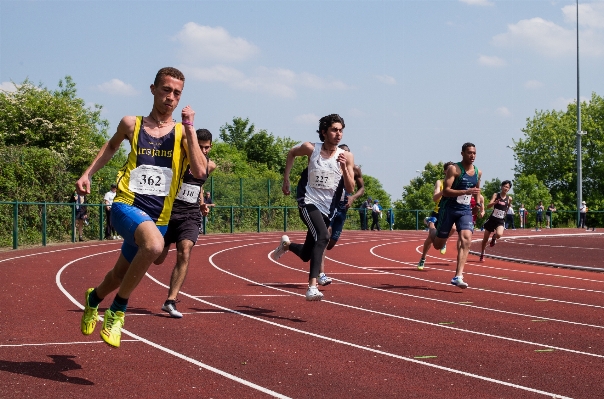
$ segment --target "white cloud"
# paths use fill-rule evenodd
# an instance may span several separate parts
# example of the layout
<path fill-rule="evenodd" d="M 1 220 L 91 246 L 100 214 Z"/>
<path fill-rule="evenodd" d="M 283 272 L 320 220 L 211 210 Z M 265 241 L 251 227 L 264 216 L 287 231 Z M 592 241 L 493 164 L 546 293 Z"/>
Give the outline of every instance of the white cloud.
<path fill-rule="evenodd" d="M 17 88 L 13 82 L 1 82 L 0 85 L 0 91 L 9 92 L 14 92 L 18 89 Z"/>
<path fill-rule="evenodd" d="M 528 89 L 537 89 L 543 86 L 543 83 L 537 80 L 530 80 L 526 82 L 525 81 L 524 87 Z"/>
<path fill-rule="evenodd" d="M 296 123 L 304 125 L 318 125 L 318 121 L 320 120 L 320 117 L 313 113 L 308 113 L 306 114 L 299 115 L 294 118 L 294 119 Z"/>
<path fill-rule="evenodd" d="M 572 55 L 576 54 L 576 28 L 571 25 L 568 29 L 553 22 L 537 17 L 535 18 L 522 20 L 514 24 L 509 24 L 507 32 L 496 35 L 492 39 L 492 44 L 496 46 L 514 48 L 526 48 L 550 57 L 556 57 Z M 581 4 L 579 8 L 580 13 L 579 20 L 582 27 L 580 31 L 580 50 L 582 55 L 599 56 L 604 55 L 604 3 Z M 567 22 L 576 21 L 576 6 L 565 6 L 562 11 Z"/>
<path fill-rule="evenodd" d="M 285 98 L 292 98 L 296 97 L 298 88 L 308 88 L 316 90 L 345 90 L 350 87 L 339 80 L 325 79 L 306 72 L 298 73 L 288 69 L 260 67 L 255 70 L 252 75 L 248 76 L 244 72 L 232 67 L 220 65 L 207 68 L 183 67 L 187 75 L 197 80 L 209 82 L 220 82 L 225 83 L 231 87 L 239 90 L 266 93 L 273 96 Z"/>
<path fill-rule="evenodd" d="M 604 3 L 602 2 L 595 3 L 579 4 L 579 22 L 580 26 L 603 29 L 604 27 Z M 576 5 L 569 5 L 562 8 L 562 10 L 566 22 L 572 23 L 576 25 Z"/>
<path fill-rule="evenodd" d="M 503 59 L 496 56 L 490 56 L 481 55 L 478 59 L 478 63 L 481 65 L 491 67 L 502 67 L 506 65 L 506 63 Z"/>
<path fill-rule="evenodd" d="M 391 76 L 387 75 L 383 74 L 385 75 L 376 75 L 373 77 L 382 83 L 390 85 L 396 85 L 397 82 L 395 78 Z"/>
<path fill-rule="evenodd" d="M 96 86 L 96 89 L 102 92 L 113 95 L 126 96 L 133 96 L 139 93 L 134 89 L 134 87 L 118 79 L 112 79 L 109 81 Z"/>
<path fill-rule="evenodd" d="M 468 5 L 483 6 L 493 6 L 494 4 L 493 2 L 486 0 L 459 0 L 459 1 Z"/>
<path fill-rule="evenodd" d="M 575 100 L 577 99 L 573 98 L 558 97 L 553 103 L 553 108 L 559 110 L 566 111 L 569 104 L 573 104 L 577 101 Z M 591 99 L 587 97 L 581 96 L 581 100 L 582 104 L 584 102 L 589 103 Z"/>
<path fill-rule="evenodd" d="M 258 47 L 242 38 L 231 36 L 228 31 L 221 27 L 212 27 L 199 25 L 193 22 L 190 22 L 185 24 L 179 33 L 175 36 L 175 40 L 179 42 L 181 46 L 177 53 L 183 62 L 195 64 L 201 62 L 229 62 L 242 61 L 250 58 L 259 52 Z"/>
<path fill-rule="evenodd" d="M 502 106 L 502 107 L 497 108 L 495 112 L 498 115 L 504 117 L 508 117 L 512 115 L 512 114 L 507 107 Z"/>

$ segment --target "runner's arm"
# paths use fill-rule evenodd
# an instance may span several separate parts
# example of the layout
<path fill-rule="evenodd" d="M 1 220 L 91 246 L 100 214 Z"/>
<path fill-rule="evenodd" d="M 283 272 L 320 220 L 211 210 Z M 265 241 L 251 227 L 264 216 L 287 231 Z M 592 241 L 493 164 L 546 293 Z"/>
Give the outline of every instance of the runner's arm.
<path fill-rule="evenodd" d="M 301 144 L 290 149 L 287 155 L 282 188 L 284 195 L 290 195 L 290 173 L 294 163 L 296 157 L 306 156 L 310 156 L 314 150 L 314 143 L 306 142 Z"/>
<path fill-rule="evenodd" d="M 462 173 L 458 165 L 451 165 L 447 170 L 446 177 L 444 183 L 443 193 L 442 195 L 446 197 L 457 197 L 463 195 L 473 195 L 477 198 L 476 196 L 480 193 L 480 188 L 476 187 L 465 190 L 456 190 L 451 188 L 455 180 Z"/>
<path fill-rule="evenodd" d="M 189 160 L 191 174 L 196 178 L 204 178 L 207 170 L 207 159 L 201 150 L 199 146 L 195 129 L 193 125 L 194 121 L 195 111 L 188 105 L 181 111 L 183 129 L 184 127 L 184 134 L 182 138 L 182 145 Z"/>
<path fill-rule="evenodd" d="M 109 161 L 118 150 L 122 142 L 125 140 L 131 141 L 136 121 L 136 117 L 132 116 L 124 116 L 120 122 L 115 133 L 101 148 L 95 158 L 76 183 L 76 191 L 81 195 L 90 194 L 91 179 L 94 174 L 108 163 Z"/>
<path fill-rule="evenodd" d="M 353 169 L 354 173 L 354 177 L 357 189 L 357 191 L 352 195 L 348 197 L 348 202 L 347 207 L 349 208 L 352 204 L 357 199 L 364 195 L 365 191 L 364 185 L 364 181 L 362 175 L 361 169 L 359 166 L 355 165 Z"/>
<path fill-rule="evenodd" d="M 354 192 L 354 183 L 355 185 L 353 166 L 354 168 L 354 158 L 352 153 L 346 151 L 341 153 L 338 157 L 338 161 L 342 169 L 344 182 L 344 186 L 347 192 Z"/>
<path fill-rule="evenodd" d="M 437 180 L 434 187 L 433 197 L 433 201 L 436 203 L 442 198 L 443 192 L 441 189 L 441 181 L 439 180 Z"/>

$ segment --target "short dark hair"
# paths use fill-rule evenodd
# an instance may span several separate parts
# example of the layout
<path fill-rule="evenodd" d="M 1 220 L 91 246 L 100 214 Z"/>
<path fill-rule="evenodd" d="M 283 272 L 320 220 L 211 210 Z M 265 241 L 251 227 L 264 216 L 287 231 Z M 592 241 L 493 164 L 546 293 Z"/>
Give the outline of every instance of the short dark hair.
<path fill-rule="evenodd" d="M 449 167 L 450 166 L 455 164 L 454 162 L 448 161 L 450 162 L 446 162 L 444 165 L 444 168 L 443 166 L 445 173 Z"/>
<path fill-rule="evenodd" d="M 164 67 L 159 70 L 156 75 L 154 82 L 154 86 L 158 86 L 161 80 L 164 76 L 169 76 L 182 81 L 184 85 L 185 79 L 184 74 L 179 70 L 175 68 L 171 67 Z"/>
<path fill-rule="evenodd" d="M 345 144 L 341 144 L 338 146 L 341 150 L 342 149 L 346 151 L 351 152 L 349 147 L 347 147 L 349 146 Z"/>
<path fill-rule="evenodd" d="M 117 185 L 115 184 L 111 184 L 111 189 L 116 188 L 117 188 Z"/>
<path fill-rule="evenodd" d="M 501 186 L 503 186 L 507 184 L 511 187 L 510 188 L 512 187 L 512 182 L 509 180 L 504 180 L 501 184 Z"/>
<path fill-rule="evenodd" d="M 197 137 L 198 141 L 208 141 L 212 142 L 212 134 L 209 130 L 205 129 L 201 128 L 203 129 L 197 129 L 196 132 Z"/>
<path fill-rule="evenodd" d="M 464 151 L 469 147 L 475 147 L 475 145 L 473 143 L 467 142 L 462 145 L 462 152 L 466 152 Z"/>
<path fill-rule="evenodd" d="M 319 129 L 316 131 L 319 135 L 320 141 L 323 142 L 325 138 L 324 136 L 324 132 L 335 123 L 341 123 L 343 128 L 345 128 L 345 124 L 343 118 L 337 114 L 331 114 L 321 118 L 319 122 Z"/>

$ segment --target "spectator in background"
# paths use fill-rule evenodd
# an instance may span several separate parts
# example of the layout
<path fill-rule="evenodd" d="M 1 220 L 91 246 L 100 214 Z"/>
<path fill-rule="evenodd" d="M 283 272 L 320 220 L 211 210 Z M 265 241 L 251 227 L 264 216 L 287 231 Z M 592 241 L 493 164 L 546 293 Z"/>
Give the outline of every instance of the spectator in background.
<path fill-rule="evenodd" d="M 84 241 L 83 236 L 83 226 L 85 223 L 88 224 L 88 220 L 87 209 L 85 205 L 83 205 L 85 202 L 85 195 L 79 195 L 75 190 L 70 200 L 70 203 L 75 203 L 75 219 L 78 238 L 80 242 Z"/>
<path fill-rule="evenodd" d="M 105 215 L 106 226 L 105 227 L 105 240 L 118 239 L 117 235 L 111 221 L 111 207 L 114 199 L 116 195 L 117 185 L 112 183 L 110 190 L 104 195 Z"/>
<path fill-rule="evenodd" d="M 586 215 L 588 211 L 588 208 L 585 201 L 582 201 L 582 203 L 579 209 L 579 214 L 580 218 L 579 223 L 579 228 L 586 228 Z"/>
<path fill-rule="evenodd" d="M 212 200 L 210 191 L 204 191 L 203 201 L 200 201 L 200 205 L 205 205 L 206 213 L 204 216 L 204 224 L 202 227 L 202 231 L 199 232 L 201 233 L 205 232 L 205 228 L 207 224 L 208 220 L 207 214 L 209 214 L 210 210 L 210 208 L 215 206 L 215 205 Z"/>
<path fill-rule="evenodd" d="M 379 218 L 381 218 L 382 213 L 381 208 L 379 204 L 379 200 L 376 199 L 372 208 L 372 223 L 371 230 L 373 231 L 375 226 L 379 232 L 381 229 L 379 223 Z"/>
<path fill-rule="evenodd" d="M 540 200 L 539 205 L 536 206 L 536 231 L 540 231 L 540 228 L 542 228 L 542 218 L 544 210 L 544 207 L 542 201 L 541 202 Z"/>
<path fill-rule="evenodd" d="M 514 217 L 515 213 L 511 204 L 510 205 L 506 212 L 506 220 L 505 227 L 507 230 L 510 226 L 511 225 L 513 230 L 515 230 L 515 224 Z"/>
<path fill-rule="evenodd" d="M 394 210 L 392 209 L 388 209 L 387 214 L 387 220 L 391 231 L 393 230 L 394 220 Z"/>
<path fill-rule="evenodd" d="M 373 205 L 372 198 L 368 197 L 366 201 L 362 204 L 359 210 L 359 213 L 361 225 L 361 230 L 368 230 L 367 221 L 367 214 L 368 210 L 371 210 Z"/>
<path fill-rule="evenodd" d="M 525 228 L 526 226 L 527 211 L 522 203 L 519 209 L 520 225 L 521 228 Z"/>
<path fill-rule="evenodd" d="M 552 202 L 548 207 L 546 213 L 546 222 L 547 224 L 546 228 L 551 228 L 553 227 L 552 222 L 552 216 L 553 212 L 556 212 L 556 209 L 554 203 Z"/>

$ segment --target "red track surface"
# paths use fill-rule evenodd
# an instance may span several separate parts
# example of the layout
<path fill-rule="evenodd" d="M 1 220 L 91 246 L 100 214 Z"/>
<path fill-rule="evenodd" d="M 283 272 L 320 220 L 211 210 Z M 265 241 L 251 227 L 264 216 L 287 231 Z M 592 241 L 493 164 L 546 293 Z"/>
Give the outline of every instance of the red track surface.
<path fill-rule="evenodd" d="M 464 275 L 471 288 L 462 290 L 448 284 L 454 273 L 454 242 L 445 256 L 432 249 L 423 272 L 415 270 L 425 232 L 344 232 L 339 245 L 327 254 L 326 269 L 335 282 L 321 289 L 326 298 L 321 302 L 304 301 L 308 266 L 292 254 L 285 254 L 277 263 L 267 258 L 281 234 L 220 235 L 200 237 L 177 308 L 185 314 L 184 319 L 170 319 L 161 310 L 175 257 L 172 252 L 163 266 L 153 266 L 130 300 L 121 349 L 110 348 L 99 339 L 100 324 L 92 336 L 85 337 L 78 331 L 84 290 L 98 283 L 115 262 L 120 243 L 100 243 L 33 249 L 0 253 L 0 304 L 0 397 L 90 397 L 251 398 L 276 396 L 298 398 L 316 397 L 335 398 L 463 398 L 604 397 L 602 374 L 604 367 L 604 274 L 491 260 L 479 264 L 471 254 Z M 599 259 L 599 236 L 542 237 L 516 241 L 573 247 L 585 248 L 562 248 L 556 259 L 559 263 L 586 265 L 589 258 Z M 507 250 L 517 255 L 531 246 L 502 241 L 488 252 Z M 291 233 L 293 242 L 303 239 L 303 233 Z M 517 231 L 519 235 L 537 234 Z"/>

